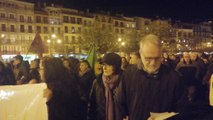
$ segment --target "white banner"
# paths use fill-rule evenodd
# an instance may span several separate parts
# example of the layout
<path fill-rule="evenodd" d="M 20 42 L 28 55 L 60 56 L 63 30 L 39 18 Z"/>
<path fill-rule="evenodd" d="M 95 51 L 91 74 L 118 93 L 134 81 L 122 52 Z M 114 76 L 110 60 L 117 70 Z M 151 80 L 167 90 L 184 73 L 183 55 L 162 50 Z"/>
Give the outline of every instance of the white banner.
<path fill-rule="evenodd" d="M 25 85 L 9 86 L 0 86 L 0 120 L 47 120 L 47 113 L 46 100 L 47 99 L 43 98 L 43 91 L 46 87 L 46 84 L 44 83 L 40 84 L 29 84 Z"/>
<path fill-rule="evenodd" d="M 213 106 L 213 75 L 212 73 L 210 80 L 210 88 L 209 97 L 210 105 Z"/>

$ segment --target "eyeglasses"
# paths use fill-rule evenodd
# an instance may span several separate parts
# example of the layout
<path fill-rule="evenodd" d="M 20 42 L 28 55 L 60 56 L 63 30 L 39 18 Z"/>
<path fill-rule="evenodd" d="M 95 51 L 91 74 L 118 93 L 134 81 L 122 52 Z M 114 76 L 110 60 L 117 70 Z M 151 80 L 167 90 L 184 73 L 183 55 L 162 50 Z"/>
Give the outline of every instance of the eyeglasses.
<path fill-rule="evenodd" d="M 155 61 L 161 61 L 159 60 L 163 57 L 144 57 L 144 60 L 148 62 Z"/>

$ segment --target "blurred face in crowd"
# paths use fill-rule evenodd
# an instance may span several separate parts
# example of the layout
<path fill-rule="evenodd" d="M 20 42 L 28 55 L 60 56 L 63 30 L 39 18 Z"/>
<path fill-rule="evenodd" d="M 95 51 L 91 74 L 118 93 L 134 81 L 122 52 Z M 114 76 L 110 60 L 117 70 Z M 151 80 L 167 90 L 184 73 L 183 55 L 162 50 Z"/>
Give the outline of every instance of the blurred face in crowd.
<path fill-rule="evenodd" d="M 98 63 L 95 63 L 95 74 L 97 75 L 101 73 L 102 73 L 102 64 Z"/>
<path fill-rule="evenodd" d="M 31 68 L 36 68 L 37 67 L 37 63 L 35 61 L 31 61 L 30 68 L 33 69 Z"/>
<path fill-rule="evenodd" d="M 104 64 L 103 65 L 103 75 L 108 76 L 109 76 L 113 75 L 114 71 L 114 67 L 112 65 Z"/>
<path fill-rule="evenodd" d="M 161 48 L 158 46 L 154 44 L 148 42 L 146 43 L 145 44 L 145 45 L 140 44 L 140 54 L 143 65 L 144 68 L 143 68 L 147 73 L 151 74 L 157 72 L 160 67 L 161 63 Z"/>
<path fill-rule="evenodd" d="M 170 57 L 169 58 L 172 60 L 176 60 L 176 56 L 172 54 L 168 56 Z"/>
<path fill-rule="evenodd" d="M 134 54 L 130 54 L 130 62 L 128 63 L 133 64 L 137 64 L 139 59 L 139 57 L 138 56 Z"/>
<path fill-rule="evenodd" d="M 198 55 L 196 52 L 193 52 L 188 55 L 190 55 L 190 59 L 193 61 L 195 61 L 197 59 Z"/>
<path fill-rule="evenodd" d="M 183 60 L 188 64 L 189 64 L 191 59 L 190 60 L 190 56 L 189 53 L 185 53 L 187 52 L 183 53 Z"/>
<path fill-rule="evenodd" d="M 70 69 L 69 62 L 68 60 L 64 60 L 63 62 L 64 66 L 68 69 Z"/>
<path fill-rule="evenodd" d="M 81 62 L 80 65 L 80 70 L 81 72 L 85 72 L 88 68 L 88 67 L 87 63 L 83 62 Z"/>
<path fill-rule="evenodd" d="M 18 59 L 15 59 L 13 63 L 14 66 L 15 64 L 15 66 L 19 64 L 20 63 L 22 62 Z"/>
<path fill-rule="evenodd" d="M 168 58 L 169 58 L 168 54 L 167 53 L 163 53 L 163 57 L 167 59 Z"/>
<path fill-rule="evenodd" d="M 124 65 L 128 64 L 127 60 L 125 60 L 127 59 L 123 57 L 121 58 L 122 64 L 123 65 Z"/>

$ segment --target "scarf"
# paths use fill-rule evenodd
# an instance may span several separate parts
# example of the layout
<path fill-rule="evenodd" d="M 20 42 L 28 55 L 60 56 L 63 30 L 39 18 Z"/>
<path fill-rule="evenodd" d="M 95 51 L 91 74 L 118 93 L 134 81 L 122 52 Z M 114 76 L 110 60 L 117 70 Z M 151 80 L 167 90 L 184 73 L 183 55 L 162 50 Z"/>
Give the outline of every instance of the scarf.
<path fill-rule="evenodd" d="M 112 93 L 114 88 L 115 88 L 119 80 L 118 81 L 119 75 L 115 75 L 111 76 L 110 77 L 106 76 L 103 75 L 102 77 L 104 86 L 105 88 L 106 105 L 106 120 L 114 120 L 114 108 L 113 95 Z"/>

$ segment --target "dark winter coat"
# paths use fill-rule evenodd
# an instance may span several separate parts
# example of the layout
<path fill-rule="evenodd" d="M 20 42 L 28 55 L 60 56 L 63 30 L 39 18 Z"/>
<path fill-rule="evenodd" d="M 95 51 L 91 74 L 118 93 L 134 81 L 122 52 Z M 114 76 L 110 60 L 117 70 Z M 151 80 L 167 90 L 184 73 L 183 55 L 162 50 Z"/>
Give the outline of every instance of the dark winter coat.
<path fill-rule="evenodd" d="M 29 64 L 25 61 L 23 61 L 23 62 L 17 65 L 16 68 L 13 69 L 18 72 L 15 72 L 15 77 L 16 81 L 22 81 L 19 83 L 24 84 L 25 84 L 29 82 Z"/>
<path fill-rule="evenodd" d="M 88 107 L 88 113 L 87 120 L 105 120 L 106 118 L 106 104 L 105 89 L 102 78 L 102 74 L 101 73 L 98 77 L 97 75 L 97 79 L 94 80 L 90 95 L 90 97 Z M 114 103 L 114 108 L 115 114 L 114 119 L 117 115 L 118 117 L 117 113 L 118 109 L 116 108 L 117 104 L 116 106 L 117 103 Z M 114 90 L 118 88 L 116 87 L 112 90 L 113 92 L 113 99 L 115 99 L 115 96 L 114 95 L 116 91 Z M 119 79 L 115 86 L 119 86 L 118 85 L 120 81 L 120 77 Z"/>
<path fill-rule="evenodd" d="M 6 70 L 0 73 L 0 85 L 16 85 L 15 77 L 14 76 L 12 71 L 8 69 L 4 69 Z"/>
<path fill-rule="evenodd" d="M 90 70 L 84 74 L 82 75 L 84 76 L 80 76 L 79 82 L 80 88 L 80 96 L 82 100 L 87 101 L 88 101 L 89 95 L 93 82 L 94 81 L 96 77 L 93 71 L 91 70 Z"/>
<path fill-rule="evenodd" d="M 32 68 L 29 72 L 29 80 L 35 79 L 38 84 L 40 81 L 40 76 L 39 72 L 37 68 Z"/>
<path fill-rule="evenodd" d="M 147 120 L 150 115 L 150 112 L 169 112 L 173 111 L 176 112 L 181 110 L 182 105 L 186 99 L 185 87 L 183 83 L 180 78 L 181 78 L 179 74 L 174 70 L 167 67 L 168 66 L 161 65 L 161 66 L 158 73 L 156 74 L 150 75 L 148 74 L 144 71 L 136 66 L 132 66 L 123 73 L 123 77 L 121 81 L 121 83 L 118 88 L 119 88 L 116 97 L 121 109 L 120 110 L 123 114 L 124 115 L 129 115 L 129 120 Z"/>
<path fill-rule="evenodd" d="M 50 88 L 52 88 L 53 97 L 46 103 L 48 107 L 48 112 L 49 116 L 48 120 L 82 120 L 80 116 L 81 107 L 80 109 L 79 105 L 80 107 L 80 98 L 77 91 L 77 85 L 75 76 L 73 76 L 69 79 L 71 80 L 61 84 L 57 83 L 47 83 L 47 87 Z"/>

